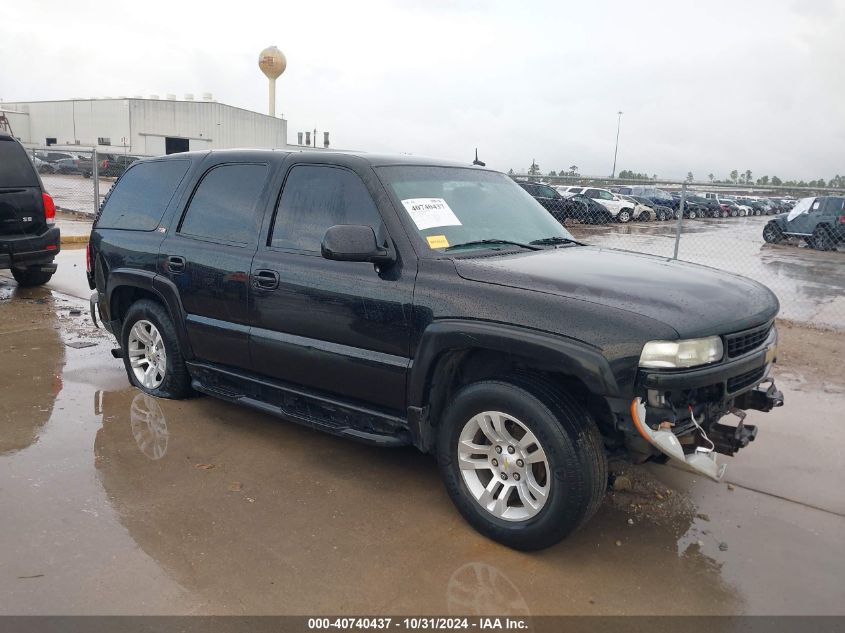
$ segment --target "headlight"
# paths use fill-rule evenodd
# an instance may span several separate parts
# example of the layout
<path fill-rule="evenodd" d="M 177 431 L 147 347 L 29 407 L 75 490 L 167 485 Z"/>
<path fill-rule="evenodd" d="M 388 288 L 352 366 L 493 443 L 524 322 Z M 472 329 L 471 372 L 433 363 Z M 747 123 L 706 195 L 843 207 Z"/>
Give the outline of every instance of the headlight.
<path fill-rule="evenodd" d="M 639 366 L 650 368 L 686 368 L 709 364 L 720 360 L 723 356 L 723 345 L 720 337 L 714 336 L 705 338 L 674 341 L 652 341 L 645 344 L 640 359 Z"/>

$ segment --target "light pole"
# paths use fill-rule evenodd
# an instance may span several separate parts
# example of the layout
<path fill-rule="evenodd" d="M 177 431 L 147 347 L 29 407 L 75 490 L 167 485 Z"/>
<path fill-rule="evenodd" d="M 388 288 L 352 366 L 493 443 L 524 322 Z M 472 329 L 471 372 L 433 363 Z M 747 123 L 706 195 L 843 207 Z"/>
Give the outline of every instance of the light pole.
<path fill-rule="evenodd" d="M 616 143 L 614 155 L 613 168 L 611 178 L 615 178 L 615 174 L 617 158 L 618 150 L 619 136 L 621 125 L 621 117 L 623 113 L 622 111 L 618 111 L 618 121 L 617 128 Z"/>

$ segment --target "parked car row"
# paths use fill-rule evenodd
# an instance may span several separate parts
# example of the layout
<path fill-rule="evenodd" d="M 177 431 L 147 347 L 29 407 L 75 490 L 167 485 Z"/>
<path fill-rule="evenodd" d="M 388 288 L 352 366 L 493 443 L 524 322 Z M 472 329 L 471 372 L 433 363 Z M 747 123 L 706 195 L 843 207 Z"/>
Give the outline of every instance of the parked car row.
<path fill-rule="evenodd" d="M 35 151 L 30 157 L 38 172 L 44 174 L 80 174 L 86 178 L 91 178 L 93 171 L 92 155 L 80 155 L 72 152 L 50 151 Z M 135 156 L 111 153 L 98 153 L 98 172 L 100 176 L 119 177 L 125 171 L 128 166 L 140 158 Z"/>
<path fill-rule="evenodd" d="M 560 222 L 570 219 L 589 224 L 601 224 L 611 222 L 627 223 L 633 221 L 667 220 L 673 217 L 671 209 L 650 204 L 645 200 L 639 200 L 633 197 L 618 195 L 606 189 L 591 187 L 554 187 L 544 184 L 519 181 L 517 183 L 532 196 Z"/>

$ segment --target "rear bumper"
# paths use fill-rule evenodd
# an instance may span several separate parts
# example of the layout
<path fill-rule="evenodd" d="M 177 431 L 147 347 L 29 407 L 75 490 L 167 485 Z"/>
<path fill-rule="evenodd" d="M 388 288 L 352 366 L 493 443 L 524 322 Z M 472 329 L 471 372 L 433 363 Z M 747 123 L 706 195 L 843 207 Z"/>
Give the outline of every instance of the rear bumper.
<path fill-rule="evenodd" d="M 11 268 L 30 268 L 37 267 L 54 272 L 57 266 L 52 262 L 60 250 L 60 228 L 52 227 L 39 235 L 5 236 L 0 236 L 0 269 Z"/>
<path fill-rule="evenodd" d="M 95 327 L 106 329 L 107 331 L 112 332 L 112 328 L 109 321 L 103 317 L 101 309 L 101 300 L 102 296 L 98 291 L 94 291 L 91 295 L 89 300 L 90 312 L 91 318 Z"/>

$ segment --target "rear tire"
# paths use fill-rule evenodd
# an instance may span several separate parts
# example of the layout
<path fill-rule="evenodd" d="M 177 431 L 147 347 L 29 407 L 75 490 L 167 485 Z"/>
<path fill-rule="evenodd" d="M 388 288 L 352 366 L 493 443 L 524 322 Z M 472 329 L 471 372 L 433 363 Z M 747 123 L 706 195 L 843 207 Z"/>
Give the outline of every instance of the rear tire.
<path fill-rule="evenodd" d="M 589 413 L 573 399 L 552 385 L 536 379 L 518 376 L 508 380 L 488 380 L 468 385 L 459 391 L 442 417 L 437 444 L 438 465 L 451 499 L 465 519 L 482 534 L 512 548 L 523 550 L 537 550 L 553 545 L 585 523 L 594 514 L 603 498 L 607 483 L 607 460 L 601 436 Z M 515 454 L 510 454 L 509 447 L 515 447 Z M 507 480 L 501 475 L 511 472 Z M 500 454 L 494 449 L 504 447 Z M 545 461 L 540 463 L 539 452 Z"/>
<path fill-rule="evenodd" d="M 11 272 L 18 285 L 22 287 L 34 287 L 43 285 L 50 281 L 54 272 L 46 272 L 36 269 L 30 269 L 12 268 Z"/>
<path fill-rule="evenodd" d="M 185 364 L 175 327 L 166 310 L 162 305 L 152 300 L 145 299 L 133 303 L 127 312 L 122 328 L 120 341 L 123 354 L 124 365 L 131 384 L 141 390 L 153 396 L 172 399 L 182 399 L 191 395 L 190 377 Z M 153 376 L 146 383 L 136 372 L 140 369 L 141 375 L 148 369 Z M 163 361 L 160 365 L 160 370 L 156 371 L 157 363 L 163 354 Z M 151 338 L 148 343 L 143 340 L 145 336 Z"/>
<path fill-rule="evenodd" d="M 814 249 L 822 251 L 828 251 L 833 250 L 835 246 L 834 241 L 827 227 L 821 226 L 817 226 L 813 231 L 811 240 L 811 244 Z"/>

